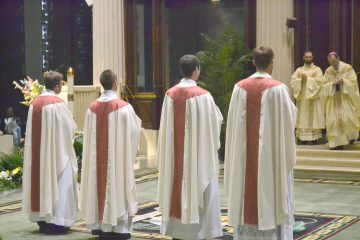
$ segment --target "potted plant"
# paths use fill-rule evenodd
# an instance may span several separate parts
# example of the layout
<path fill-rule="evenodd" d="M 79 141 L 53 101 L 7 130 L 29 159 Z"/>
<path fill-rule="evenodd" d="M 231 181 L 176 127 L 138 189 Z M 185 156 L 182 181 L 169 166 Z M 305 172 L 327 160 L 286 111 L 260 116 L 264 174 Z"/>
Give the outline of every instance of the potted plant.
<path fill-rule="evenodd" d="M 220 159 L 223 159 L 224 155 L 225 137 L 227 117 L 228 109 L 234 85 L 241 79 L 243 79 L 249 76 L 251 72 L 249 68 L 250 55 L 249 50 L 245 47 L 242 39 L 239 33 L 233 29 L 229 29 L 224 31 L 219 39 L 214 39 L 204 34 L 202 35 L 204 50 L 197 54 L 201 63 L 201 76 L 198 84 L 210 92 L 223 115 L 224 119 L 221 132 L 221 147 L 219 153 Z"/>

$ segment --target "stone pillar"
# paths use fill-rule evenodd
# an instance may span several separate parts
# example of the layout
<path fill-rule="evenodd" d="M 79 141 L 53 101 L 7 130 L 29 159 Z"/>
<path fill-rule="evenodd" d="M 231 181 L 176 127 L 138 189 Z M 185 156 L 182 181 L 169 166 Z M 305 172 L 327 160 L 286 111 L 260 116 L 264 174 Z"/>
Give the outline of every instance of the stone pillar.
<path fill-rule="evenodd" d="M 99 78 L 102 71 L 106 69 L 113 69 L 118 75 L 118 79 L 121 83 L 125 81 L 125 60 L 124 37 L 124 0 L 87 0 L 88 4 L 93 6 L 93 85 L 100 85 Z"/>
<path fill-rule="evenodd" d="M 273 78 L 283 82 L 290 87 L 291 76 L 294 70 L 294 29 L 287 29 L 286 24 L 287 17 L 293 17 L 294 12 L 293 9 L 293 0 L 257 0 L 256 9 L 257 14 L 256 21 L 257 19 L 256 28 L 256 42 L 258 47 L 262 45 L 271 47 L 274 51 L 275 55 L 274 63 Z"/>

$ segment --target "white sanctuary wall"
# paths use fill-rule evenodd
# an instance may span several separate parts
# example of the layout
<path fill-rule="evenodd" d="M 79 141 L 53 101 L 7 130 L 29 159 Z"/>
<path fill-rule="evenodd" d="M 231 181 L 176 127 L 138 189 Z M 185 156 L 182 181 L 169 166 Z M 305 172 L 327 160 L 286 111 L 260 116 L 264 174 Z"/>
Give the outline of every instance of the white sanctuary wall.
<path fill-rule="evenodd" d="M 93 6 L 93 85 L 100 85 L 99 78 L 102 71 L 106 69 L 113 69 L 118 75 L 118 80 L 122 82 L 125 81 L 125 60 L 124 37 L 124 0 L 87 0 L 87 3 Z"/>
<path fill-rule="evenodd" d="M 286 21 L 288 17 L 290 18 L 294 16 L 293 5 L 293 0 L 257 0 L 256 9 L 257 14 L 256 19 L 256 46 L 269 46 L 274 50 L 275 56 L 274 63 L 273 78 L 283 82 L 290 87 L 291 76 L 294 70 L 294 30 L 286 28 Z"/>

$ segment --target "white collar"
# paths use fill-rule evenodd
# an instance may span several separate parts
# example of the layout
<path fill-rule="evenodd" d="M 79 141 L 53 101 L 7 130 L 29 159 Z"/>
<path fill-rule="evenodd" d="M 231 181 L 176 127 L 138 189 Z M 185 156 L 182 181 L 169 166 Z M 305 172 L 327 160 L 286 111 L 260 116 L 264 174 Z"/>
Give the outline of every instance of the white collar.
<path fill-rule="evenodd" d="M 45 92 L 42 93 L 41 96 L 56 96 L 56 95 L 55 91 L 48 89 L 46 89 Z"/>
<path fill-rule="evenodd" d="M 251 78 L 271 78 L 273 77 L 269 74 L 265 72 L 258 72 L 254 73 L 254 74 L 249 77 Z"/>
<path fill-rule="evenodd" d="M 117 95 L 117 93 L 115 91 L 111 90 L 105 90 L 103 94 L 98 98 L 98 101 L 103 102 L 105 102 L 113 100 L 118 98 Z"/>
<path fill-rule="evenodd" d="M 196 81 L 195 81 L 191 79 L 182 78 L 179 84 L 176 85 L 179 87 L 190 87 L 197 86 L 197 85 Z"/>

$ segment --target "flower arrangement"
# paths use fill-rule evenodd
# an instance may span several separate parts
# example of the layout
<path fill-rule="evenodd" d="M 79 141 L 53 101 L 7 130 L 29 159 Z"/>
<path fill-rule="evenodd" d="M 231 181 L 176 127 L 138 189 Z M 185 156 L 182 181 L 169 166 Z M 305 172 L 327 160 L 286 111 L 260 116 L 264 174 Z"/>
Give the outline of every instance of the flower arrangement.
<path fill-rule="evenodd" d="M 12 153 L 8 154 L 0 153 L 0 191 L 10 189 L 17 188 L 21 187 L 22 183 L 22 179 L 23 171 L 22 173 L 23 161 L 23 150 L 21 149 L 17 149 Z"/>
<path fill-rule="evenodd" d="M 45 91 L 45 87 L 38 82 L 38 80 L 34 80 L 29 77 L 25 78 L 27 79 L 21 80 L 20 79 L 21 86 L 18 82 L 14 81 L 13 82 L 15 89 L 18 89 L 23 93 L 24 97 L 24 101 L 20 102 L 23 104 L 27 106 L 30 106 L 31 103 L 35 97 L 36 97 Z"/>

